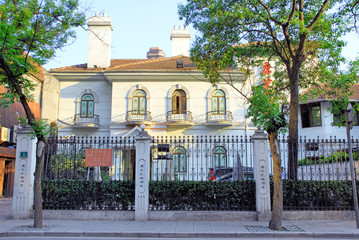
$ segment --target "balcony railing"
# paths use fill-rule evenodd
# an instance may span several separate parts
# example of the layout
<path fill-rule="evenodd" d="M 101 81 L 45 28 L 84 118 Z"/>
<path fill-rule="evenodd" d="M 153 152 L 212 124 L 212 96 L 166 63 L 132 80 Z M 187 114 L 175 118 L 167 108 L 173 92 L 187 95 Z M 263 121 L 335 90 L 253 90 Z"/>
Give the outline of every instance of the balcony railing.
<path fill-rule="evenodd" d="M 206 113 L 206 120 L 207 124 L 231 124 L 233 120 L 232 112 L 228 111 L 212 111 Z"/>
<path fill-rule="evenodd" d="M 131 124 L 133 123 L 133 124 L 149 122 L 152 120 L 151 112 L 147 111 L 133 110 L 129 111 L 128 110 L 126 117 L 126 121 Z"/>
<path fill-rule="evenodd" d="M 81 117 L 81 115 L 80 114 L 76 114 L 74 117 L 74 122 L 73 127 L 76 128 L 99 128 L 100 126 L 99 115 L 96 115 L 96 114 L 92 117 Z"/>
<path fill-rule="evenodd" d="M 167 122 L 177 124 L 191 123 L 193 120 L 192 114 L 190 111 L 184 110 L 173 110 L 167 112 Z"/>

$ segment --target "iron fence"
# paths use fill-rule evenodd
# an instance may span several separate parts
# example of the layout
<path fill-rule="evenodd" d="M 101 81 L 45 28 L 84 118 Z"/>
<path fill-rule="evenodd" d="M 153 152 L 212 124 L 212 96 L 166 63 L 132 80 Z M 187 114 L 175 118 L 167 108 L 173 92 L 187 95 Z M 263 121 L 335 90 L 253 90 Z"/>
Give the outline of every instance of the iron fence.
<path fill-rule="evenodd" d="M 351 180 L 348 149 L 348 142 L 343 139 L 332 138 L 326 139 L 308 139 L 305 137 L 300 137 L 297 143 L 288 143 L 288 139 L 282 135 L 279 139 L 281 154 L 282 165 L 284 172 L 281 177 L 285 180 L 288 176 L 288 144 L 296 145 L 298 150 L 297 157 L 297 180 L 320 181 L 337 181 L 342 180 L 346 181 Z M 352 146 L 353 158 L 355 162 L 355 175 L 357 180 L 359 173 L 359 160 L 358 156 L 359 150 L 359 139 L 351 139 Z M 273 170 L 271 154 L 269 151 L 270 161 L 270 172 L 272 173 Z"/>
<path fill-rule="evenodd" d="M 151 146 L 152 150 L 151 173 L 151 180 L 160 180 L 169 181 L 174 180 L 185 181 L 210 181 L 249 180 L 253 180 L 253 159 L 251 149 L 252 142 L 250 138 L 241 136 L 196 136 L 164 137 L 154 137 Z"/>
<path fill-rule="evenodd" d="M 239 136 L 197 136 L 163 137 L 153 137 L 150 144 L 151 161 L 150 168 L 150 210 L 255 210 L 255 192 L 252 148 L 252 141 L 249 137 Z M 44 195 L 44 205 L 49 209 L 93 209 L 134 210 L 134 190 L 136 147 L 134 137 L 61 137 L 49 139 L 46 154 L 43 178 L 46 185 Z M 345 210 L 353 208 L 350 180 L 351 181 L 348 154 L 348 145 L 346 141 L 334 138 L 326 139 L 312 139 L 300 138 L 297 144 L 298 152 L 297 180 L 287 179 L 286 175 L 288 160 L 288 139 L 280 136 L 280 145 L 282 164 L 284 168 L 283 180 L 284 210 Z M 111 149 L 111 161 L 108 167 L 87 167 L 85 159 L 86 149 Z M 359 143 L 357 139 L 352 141 L 356 177 L 358 177 L 358 160 Z M 272 175 L 272 159 L 269 151 L 270 161 L 270 172 Z M 66 190 L 62 181 L 66 181 Z"/>
<path fill-rule="evenodd" d="M 134 176 L 135 156 L 135 139 L 131 137 L 80 137 L 72 136 L 70 137 L 53 137 L 48 140 L 48 146 L 45 156 L 44 170 L 43 179 L 50 180 L 93 180 L 97 181 L 106 180 L 133 180 Z M 111 161 L 110 166 L 98 167 L 87 167 L 85 161 L 86 153 L 86 149 L 110 149 L 111 153 Z"/>

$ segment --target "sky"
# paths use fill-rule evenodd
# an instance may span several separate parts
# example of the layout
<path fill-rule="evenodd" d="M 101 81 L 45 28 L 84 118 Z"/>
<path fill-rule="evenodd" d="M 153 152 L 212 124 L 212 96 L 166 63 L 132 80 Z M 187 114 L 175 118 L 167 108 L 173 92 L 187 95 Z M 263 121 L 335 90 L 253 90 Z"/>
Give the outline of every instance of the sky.
<path fill-rule="evenodd" d="M 170 34 L 174 26 L 184 25 L 184 21 L 179 20 L 178 12 L 177 8 L 179 3 L 185 3 L 185 0 L 80 0 L 82 7 L 87 9 L 86 14 L 87 18 L 94 16 L 97 11 L 101 16 L 104 11 L 111 18 L 113 27 L 112 36 L 111 59 L 142 59 L 146 58 L 146 54 L 151 47 L 161 47 L 167 57 L 171 57 L 171 47 Z M 56 56 L 44 65 L 45 69 L 50 70 L 54 68 L 62 67 L 79 64 L 87 63 L 88 37 L 88 32 L 81 28 L 76 29 L 77 38 L 73 43 L 56 52 Z M 353 60 L 358 55 L 359 49 L 359 33 L 354 33 L 345 38 L 348 42 L 347 47 L 343 50 L 343 55 Z M 195 32 L 191 26 L 189 26 L 193 40 L 195 36 Z"/>
<path fill-rule="evenodd" d="M 107 16 L 111 17 L 113 29 L 112 36 L 111 59 L 142 59 L 146 58 L 146 54 L 151 47 L 161 47 L 167 57 L 171 57 L 171 46 L 170 35 L 174 26 L 184 25 L 184 21 L 180 21 L 177 12 L 177 7 L 179 3 L 185 3 L 185 0 L 80 0 L 82 6 L 91 6 L 86 15 L 88 18 L 98 12 L 101 16 L 104 11 Z M 43 66 L 48 70 L 55 68 L 84 63 L 87 63 L 88 37 L 88 32 L 80 28 L 76 29 L 77 38 L 74 43 L 56 52 L 56 57 Z M 190 28 L 194 38 L 194 30 Z"/>

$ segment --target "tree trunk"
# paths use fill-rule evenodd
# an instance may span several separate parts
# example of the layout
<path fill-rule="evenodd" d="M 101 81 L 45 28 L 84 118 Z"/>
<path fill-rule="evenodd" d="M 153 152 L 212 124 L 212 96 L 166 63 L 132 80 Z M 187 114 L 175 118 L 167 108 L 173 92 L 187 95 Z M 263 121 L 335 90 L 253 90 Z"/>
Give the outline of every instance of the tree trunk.
<path fill-rule="evenodd" d="M 297 179 L 298 145 L 298 125 L 299 103 L 299 88 L 298 84 L 299 78 L 299 72 L 300 64 L 296 65 L 293 65 L 292 70 L 292 74 L 290 74 L 290 115 L 289 124 L 288 147 L 288 178 L 296 180 Z"/>
<path fill-rule="evenodd" d="M 41 187 L 42 181 L 43 161 L 45 141 L 43 138 L 38 138 L 36 154 L 36 166 L 34 180 L 34 228 L 39 228 L 43 227 L 42 222 L 43 222 L 42 209 L 42 185 Z"/>
<path fill-rule="evenodd" d="M 38 140 L 37 144 L 36 157 L 36 166 L 34 180 L 34 228 L 42 228 L 42 189 L 41 187 L 43 162 L 42 160 L 43 154 L 43 150 L 39 156 L 38 154 L 39 149 L 39 145 L 46 145 L 46 141 L 44 137 L 40 133 L 37 129 L 34 124 L 35 120 L 36 120 L 27 102 L 27 99 L 22 90 L 20 86 L 19 79 L 15 77 L 11 69 L 7 64 L 4 59 L 0 57 L 0 67 L 4 70 L 9 81 L 12 87 L 15 91 L 18 96 L 23 107 L 29 124 L 33 129 Z"/>
<path fill-rule="evenodd" d="M 282 230 L 282 224 L 283 202 L 283 188 L 281 174 L 281 163 L 279 143 L 277 136 L 277 132 L 269 132 L 269 139 L 270 145 L 273 161 L 273 180 L 274 184 L 273 205 L 271 219 L 269 223 L 269 228 L 272 230 Z"/>

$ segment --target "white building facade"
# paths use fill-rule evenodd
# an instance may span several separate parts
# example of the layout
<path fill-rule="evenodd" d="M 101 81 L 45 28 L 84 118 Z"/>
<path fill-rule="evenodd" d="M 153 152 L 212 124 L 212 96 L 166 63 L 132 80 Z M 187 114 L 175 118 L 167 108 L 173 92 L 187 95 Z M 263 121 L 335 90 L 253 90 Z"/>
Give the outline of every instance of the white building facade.
<path fill-rule="evenodd" d="M 51 74 L 59 80 L 60 84 L 59 117 L 59 136 L 73 135 L 90 136 L 128 136 L 135 127 L 145 123 L 149 135 L 156 136 L 204 135 L 243 135 L 252 134 L 255 129 L 245 118 L 246 108 L 245 99 L 238 94 L 234 89 L 224 82 L 213 86 L 194 65 L 189 59 L 190 35 L 187 28 L 174 28 L 171 34 L 172 50 L 175 56 L 165 58 L 161 49 L 152 47 L 147 54 L 148 59 L 111 59 L 108 53 L 111 46 L 111 34 L 112 27 L 110 18 L 106 16 L 101 17 L 97 15 L 89 19 L 89 29 L 95 28 L 95 31 L 89 31 L 89 64 L 66 67 L 52 70 Z M 241 88 L 245 79 L 244 74 L 234 70 L 230 75 L 235 87 Z"/>

